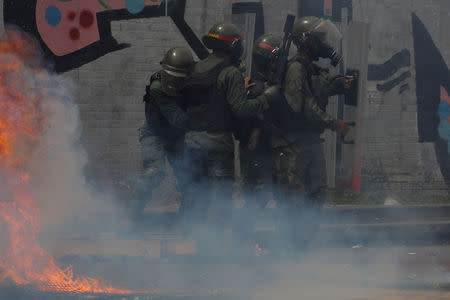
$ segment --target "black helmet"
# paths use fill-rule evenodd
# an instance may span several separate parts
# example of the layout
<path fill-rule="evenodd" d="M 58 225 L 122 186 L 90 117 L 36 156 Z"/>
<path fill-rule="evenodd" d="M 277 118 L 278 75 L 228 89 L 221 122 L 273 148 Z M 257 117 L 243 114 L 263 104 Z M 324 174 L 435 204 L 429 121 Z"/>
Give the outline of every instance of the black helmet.
<path fill-rule="evenodd" d="M 194 60 L 191 52 L 189 49 L 182 47 L 174 47 L 167 52 L 161 62 L 163 69 L 161 73 L 161 81 L 162 87 L 165 93 L 172 96 L 177 95 L 185 79 L 191 70 L 194 64 Z"/>
<path fill-rule="evenodd" d="M 258 38 L 255 42 L 252 53 L 254 63 L 259 67 L 263 68 L 268 67 L 271 63 L 275 63 L 279 55 L 280 47 L 282 42 L 281 38 L 271 34 L 265 34 Z"/>
<path fill-rule="evenodd" d="M 213 50 L 221 50 L 225 52 L 230 54 L 233 58 L 238 59 L 242 56 L 243 52 L 243 47 L 242 36 L 241 32 L 239 28 L 233 24 L 227 23 L 219 23 L 212 27 L 207 35 L 203 36 L 202 40 L 206 47 Z"/>
<path fill-rule="evenodd" d="M 331 63 L 333 66 L 337 66 L 342 58 L 342 56 L 337 52 L 336 48 L 339 44 L 342 38 L 342 36 L 336 26 L 331 21 L 312 16 L 308 16 L 296 20 L 293 27 L 293 41 L 299 50 L 306 51 L 314 60 L 319 58 L 319 57 L 331 59 Z"/>

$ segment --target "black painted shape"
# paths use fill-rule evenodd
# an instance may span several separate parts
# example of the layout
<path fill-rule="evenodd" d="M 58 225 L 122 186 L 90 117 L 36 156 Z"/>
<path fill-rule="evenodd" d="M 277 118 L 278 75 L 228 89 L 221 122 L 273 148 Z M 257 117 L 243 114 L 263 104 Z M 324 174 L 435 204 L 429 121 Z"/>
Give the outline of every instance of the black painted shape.
<path fill-rule="evenodd" d="M 411 55 L 409 49 L 404 49 L 392 56 L 389 60 L 384 63 L 379 65 L 373 64 L 369 65 L 368 70 L 368 80 L 377 81 L 386 80 L 396 73 L 399 69 L 403 67 L 407 67 L 411 65 Z"/>
<path fill-rule="evenodd" d="M 45 57 L 54 65 L 54 70 L 59 73 L 65 72 L 93 61 L 109 53 L 123 49 L 130 46 L 129 44 L 120 44 L 113 38 L 111 30 L 111 21 L 125 20 L 165 16 L 166 10 L 164 1 L 158 6 L 153 6 L 147 7 L 141 12 L 137 14 L 131 14 L 126 9 L 120 10 L 114 10 L 101 12 L 97 14 L 97 23 L 99 28 L 100 40 L 82 49 L 64 56 L 58 56 L 54 55 L 41 38 L 37 30 L 35 17 L 36 1 L 31 1 L 4 0 L 4 22 L 7 24 L 12 24 L 17 26 L 26 32 L 31 34 L 39 41 L 44 52 Z M 185 0 L 168 0 L 168 14 L 184 15 Z"/>
<path fill-rule="evenodd" d="M 416 72 L 416 86 L 418 113 L 418 125 L 420 142 L 431 142 L 435 143 L 435 149 L 438 161 L 443 175 L 450 185 L 450 156 L 447 141 L 441 138 L 438 131 L 440 120 L 438 113 L 438 109 L 440 104 L 440 86 L 444 87 L 448 91 L 450 91 L 450 72 L 440 52 L 436 46 L 430 34 L 423 23 L 417 15 L 413 13 L 412 18 Z"/>
<path fill-rule="evenodd" d="M 180 32 L 193 50 L 200 60 L 204 59 L 209 55 L 209 51 L 208 50 L 193 31 L 191 27 L 187 24 L 183 17 L 177 16 L 171 16 L 172 19 L 175 25 L 176 25 Z"/>
<path fill-rule="evenodd" d="M 409 84 L 403 84 L 399 89 L 399 94 L 402 94 L 408 90 L 410 90 L 410 88 Z"/>
<path fill-rule="evenodd" d="M 411 77 L 411 73 L 412 72 L 408 71 L 401 74 L 401 75 L 395 78 L 394 79 L 383 84 L 378 84 L 377 87 L 378 90 L 383 92 L 387 92 L 391 90 L 396 86 L 398 85 L 406 79 Z"/>
<path fill-rule="evenodd" d="M 233 3 L 232 8 L 232 14 L 255 13 L 255 27 L 254 40 L 255 40 L 265 33 L 264 13 L 263 8 L 263 4 L 260 2 L 241 2 L 239 3 Z"/>
<path fill-rule="evenodd" d="M 169 10 L 171 11 L 170 16 L 175 25 L 198 57 L 200 59 L 205 59 L 209 55 L 209 51 L 203 44 L 192 29 L 186 22 L 184 19 L 185 8 L 185 4 L 186 0 L 179 0 L 178 7 Z"/>

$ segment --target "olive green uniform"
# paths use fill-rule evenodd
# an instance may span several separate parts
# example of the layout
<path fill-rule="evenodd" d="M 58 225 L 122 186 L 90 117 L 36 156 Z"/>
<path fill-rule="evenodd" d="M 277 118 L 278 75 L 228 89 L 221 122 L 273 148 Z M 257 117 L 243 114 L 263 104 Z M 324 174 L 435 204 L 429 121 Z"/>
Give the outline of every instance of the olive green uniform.
<path fill-rule="evenodd" d="M 200 214 L 190 219 L 204 220 L 221 230 L 229 224 L 231 218 L 234 165 L 234 143 L 233 139 L 237 118 L 243 118 L 257 116 L 269 108 L 269 100 L 265 94 L 251 100 L 247 100 L 243 76 L 237 67 L 225 63 L 224 58 L 215 54 L 212 54 L 204 60 L 197 63 L 194 68 L 193 75 L 206 73 L 221 65 L 225 67 L 217 74 L 217 80 L 212 88 L 214 89 L 213 96 L 208 103 L 188 103 L 188 111 L 198 115 L 198 118 L 208 122 L 208 129 L 204 131 L 191 131 L 186 134 L 185 143 L 187 150 L 186 157 L 191 160 L 188 164 L 193 175 L 193 183 L 189 184 L 187 196 L 190 200 L 191 207 L 190 213 Z"/>
<path fill-rule="evenodd" d="M 337 129 L 337 121 L 321 109 L 312 87 L 310 74 L 304 64 L 298 61 L 289 62 L 283 86 L 283 92 L 290 111 L 283 116 L 277 116 L 281 130 L 276 130 L 272 133 L 271 146 L 274 151 L 275 177 L 276 182 L 285 186 L 291 191 L 303 191 L 313 197 L 321 192 L 326 186 L 325 163 L 323 153 L 323 141 L 320 137 L 320 131 L 327 128 L 333 130 Z"/>
<path fill-rule="evenodd" d="M 160 185 L 166 174 L 167 170 L 167 161 L 170 163 L 178 182 L 178 186 L 182 186 L 185 179 L 186 172 L 182 167 L 183 142 L 185 130 L 192 128 L 197 128 L 202 125 L 193 121 L 181 107 L 183 98 L 180 96 L 170 96 L 165 93 L 161 85 L 161 81 L 158 79 L 151 82 L 148 92 L 145 97 L 146 113 L 146 119 L 143 125 L 139 130 L 139 139 L 141 146 L 142 159 L 144 172 L 142 174 L 133 209 L 134 214 L 140 212 L 146 204 L 146 199 L 150 198 L 153 190 Z"/>
<path fill-rule="evenodd" d="M 328 115 L 320 108 L 319 101 L 313 89 L 311 74 L 307 68 L 306 64 L 298 60 L 293 60 L 288 65 L 282 88 L 286 105 L 282 105 L 271 114 L 275 125 L 271 137 L 271 144 L 273 159 L 273 178 L 275 185 L 275 197 L 282 213 L 280 226 L 283 234 L 287 234 L 290 241 L 303 245 L 317 229 L 319 214 L 325 200 L 326 178 L 326 168 L 323 149 L 323 141 L 319 135 L 325 129 L 337 130 L 337 120 Z"/>
<path fill-rule="evenodd" d="M 337 77 L 330 75 L 330 74 L 328 69 L 321 68 L 313 63 L 310 68 L 312 74 L 311 79 L 312 90 L 318 102 L 320 108 L 325 111 L 329 101 L 329 97 L 338 93 L 331 93 L 329 88 L 333 81 Z"/>

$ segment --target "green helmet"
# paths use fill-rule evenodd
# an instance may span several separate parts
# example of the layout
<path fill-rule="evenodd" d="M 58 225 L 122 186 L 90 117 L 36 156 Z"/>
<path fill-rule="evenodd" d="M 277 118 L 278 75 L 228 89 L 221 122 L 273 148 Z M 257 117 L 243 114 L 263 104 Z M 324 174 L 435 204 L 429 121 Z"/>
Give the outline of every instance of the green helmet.
<path fill-rule="evenodd" d="M 190 50 L 184 47 L 174 47 L 167 52 L 164 57 L 161 63 L 163 69 L 161 73 L 161 82 L 163 90 L 166 94 L 173 96 L 177 95 L 179 91 L 182 86 L 185 79 L 191 70 L 194 64 L 193 56 Z"/>
<path fill-rule="evenodd" d="M 300 51 L 307 51 L 314 61 L 320 57 L 330 59 L 333 66 L 336 66 L 343 57 L 336 50 L 340 43 L 342 36 L 336 26 L 331 21 L 312 16 L 298 18 L 294 23 L 292 35 L 294 43 Z"/>
<path fill-rule="evenodd" d="M 210 30 L 207 35 L 203 36 L 202 40 L 206 47 L 213 50 L 221 50 L 225 52 L 230 54 L 233 58 L 238 59 L 242 56 L 243 52 L 243 48 L 242 35 L 240 29 L 236 25 L 228 23 L 218 23 L 213 26 Z"/>
<path fill-rule="evenodd" d="M 265 34 L 260 37 L 256 40 L 254 44 L 252 53 L 253 57 L 253 60 L 258 67 L 268 67 L 271 63 L 275 63 L 279 55 L 280 48 L 282 41 L 280 37 L 270 34 Z"/>

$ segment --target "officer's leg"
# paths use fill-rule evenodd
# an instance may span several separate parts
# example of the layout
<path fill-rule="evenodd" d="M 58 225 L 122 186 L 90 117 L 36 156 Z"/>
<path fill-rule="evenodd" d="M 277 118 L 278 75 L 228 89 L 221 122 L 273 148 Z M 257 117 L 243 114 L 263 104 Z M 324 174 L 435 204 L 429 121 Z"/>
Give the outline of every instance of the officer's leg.
<path fill-rule="evenodd" d="M 244 183 L 242 195 L 245 201 L 244 207 L 235 211 L 233 218 L 233 236 L 239 248 L 247 248 L 255 245 L 252 236 L 256 222 L 263 212 L 269 200 L 271 179 L 271 159 L 266 152 L 260 151 L 254 151 L 252 152 L 244 152 L 241 161 L 245 166 L 243 169 Z"/>
<path fill-rule="evenodd" d="M 135 194 L 130 204 L 130 212 L 133 218 L 139 218 L 145 206 L 150 200 L 154 189 L 160 185 L 166 174 L 166 167 L 165 163 L 166 157 L 163 143 L 159 137 L 148 134 L 148 127 L 146 123 L 140 129 L 140 140 L 142 152 L 143 168 L 143 172 L 135 189 Z"/>
<path fill-rule="evenodd" d="M 201 227 L 204 227 L 206 218 L 206 211 L 210 197 L 210 187 L 208 183 L 206 161 L 207 155 L 206 151 L 186 147 L 184 151 L 182 166 L 180 166 L 181 170 L 179 172 L 181 179 L 178 185 L 182 185 L 183 197 L 182 204 L 180 208 L 180 212 L 183 217 L 182 229 L 185 234 L 190 235 L 198 235 Z"/>
<path fill-rule="evenodd" d="M 234 161 L 234 156 L 233 152 L 223 152 L 209 151 L 208 154 L 207 165 L 209 182 L 211 186 L 211 196 L 207 211 L 207 223 L 210 239 L 208 247 L 214 252 L 220 251 L 224 250 L 226 237 L 225 234 L 225 230 L 231 228 L 231 221 L 233 206 L 233 201 L 232 197 L 233 189 Z"/>
<path fill-rule="evenodd" d="M 325 157 L 324 152 L 323 143 L 311 145 L 311 151 L 310 149 L 311 159 L 311 166 L 309 170 L 309 176 L 310 180 L 308 183 L 308 191 L 310 203 L 309 205 L 315 208 L 322 208 L 326 201 L 327 178 L 327 174 Z"/>
<path fill-rule="evenodd" d="M 275 174 L 274 179 L 276 183 L 274 188 L 277 204 L 279 208 L 278 213 L 278 222 L 279 232 L 281 240 L 278 243 L 289 252 L 295 251 L 299 242 L 298 237 L 301 230 L 300 216 L 302 209 L 304 200 L 306 177 L 306 171 L 309 161 L 302 156 L 303 148 L 297 145 L 292 145 L 278 149 L 275 153 L 274 161 L 275 165 Z"/>
<path fill-rule="evenodd" d="M 184 200 L 183 199 L 185 195 L 185 187 L 189 180 L 190 175 L 188 171 L 184 169 L 183 152 L 184 148 L 183 147 L 184 142 L 181 138 L 181 143 L 179 140 L 171 146 L 168 150 L 167 157 L 175 178 L 176 188 L 177 191 L 181 197 L 180 202 L 180 207 L 179 212 L 182 212 Z"/>
<path fill-rule="evenodd" d="M 307 196 L 305 204 L 305 209 L 303 215 L 303 225 L 305 234 L 304 239 L 310 242 L 319 231 L 323 207 L 326 201 L 326 190 L 327 184 L 326 165 L 323 148 L 323 143 L 310 145 L 307 155 L 311 158 L 311 164 L 308 169 Z"/>

